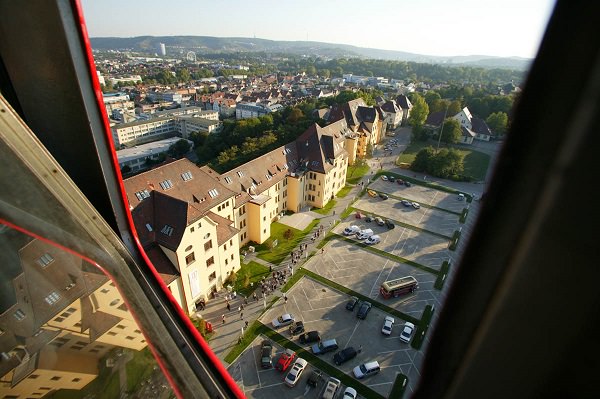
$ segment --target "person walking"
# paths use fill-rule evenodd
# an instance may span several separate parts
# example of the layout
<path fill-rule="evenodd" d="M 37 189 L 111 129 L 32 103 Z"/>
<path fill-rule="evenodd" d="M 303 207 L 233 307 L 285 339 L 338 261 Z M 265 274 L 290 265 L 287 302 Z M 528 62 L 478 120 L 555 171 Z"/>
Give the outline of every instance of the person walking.
<path fill-rule="evenodd" d="M 245 321 L 245 328 L 248 328 L 249 322 L 247 321 Z"/>
<path fill-rule="evenodd" d="M 240 320 L 243 320 L 243 312 L 241 312 L 240 315 Z"/>
<path fill-rule="evenodd" d="M 225 314 L 223 314 L 222 317 L 222 324 L 225 324 Z"/>
<path fill-rule="evenodd" d="M 231 307 L 229 302 L 228 301 L 226 306 L 228 311 L 231 311 Z"/>
<path fill-rule="evenodd" d="M 284 301 L 286 305 L 288 300 L 288 299 L 287 295 L 284 294 Z"/>

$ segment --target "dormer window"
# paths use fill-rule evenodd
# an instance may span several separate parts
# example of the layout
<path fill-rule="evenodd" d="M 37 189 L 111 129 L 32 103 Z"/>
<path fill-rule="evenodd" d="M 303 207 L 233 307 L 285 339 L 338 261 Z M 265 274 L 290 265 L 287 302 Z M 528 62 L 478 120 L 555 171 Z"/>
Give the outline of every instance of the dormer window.
<path fill-rule="evenodd" d="M 239 177 L 243 177 L 244 175 L 242 171 L 240 170 L 241 171 L 237 171 L 237 173 Z"/>
<path fill-rule="evenodd" d="M 165 180 L 159 183 L 159 184 L 163 190 L 167 190 L 173 187 L 172 181 L 170 180 Z"/>
<path fill-rule="evenodd" d="M 191 171 L 189 171 L 182 173 L 181 176 L 184 181 L 188 181 L 192 179 L 193 177 Z"/>
<path fill-rule="evenodd" d="M 54 261 L 54 259 L 50 254 L 46 253 L 39 258 L 38 257 L 37 262 L 40 266 L 45 267 L 49 264 Z"/>
<path fill-rule="evenodd" d="M 149 191 L 147 190 L 143 190 L 135 193 L 135 194 L 139 201 L 141 201 L 144 199 L 149 197 L 150 195 Z"/>
<path fill-rule="evenodd" d="M 232 182 L 232 179 L 229 177 L 225 177 L 225 182 L 229 184 L 233 183 Z"/>
<path fill-rule="evenodd" d="M 215 189 L 210 189 L 212 190 L 208 190 L 210 191 L 208 192 L 212 199 L 213 198 L 214 198 L 218 196 L 219 194 L 217 190 Z"/>
<path fill-rule="evenodd" d="M 161 233 L 170 237 L 172 234 L 174 230 L 174 228 L 168 225 L 166 225 L 161 229 Z"/>

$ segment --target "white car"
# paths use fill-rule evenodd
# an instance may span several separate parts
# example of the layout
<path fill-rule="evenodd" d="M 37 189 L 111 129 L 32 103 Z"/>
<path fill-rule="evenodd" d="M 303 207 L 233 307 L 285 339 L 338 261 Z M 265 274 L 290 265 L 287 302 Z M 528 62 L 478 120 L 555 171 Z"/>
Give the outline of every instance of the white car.
<path fill-rule="evenodd" d="M 376 374 L 380 371 L 380 364 L 376 361 L 371 361 L 357 366 L 353 369 L 353 373 L 356 378 L 359 379 Z"/>
<path fill-rule="evenodd" d="M 355 225 L 351 225 L 353 226 L 346 227 L 343 232 L 344 235 L 349 236 L 349 235 L 353 235 L 360 231 L 360 227 Z"/>
<path fill-rule="evenodd" d="M 418 209 L 421 207 L 419 203 L 415 202 L 412 202 L 412 204 L 413 208 Z"/>
<path fill-rule="evenodd" d="M 389 335 L 391 334 L 394 323 L 394 318 L 390 316 L 386 316 L 384 322 L 381 332 L 382 332 L 382 334 L 390 336 Z"/>
<path fill-rule="evenodd" d="M 406 322 L 400 335 L 400 339 L 402 342 L 409 343 L 411 339 L 413 333 L 415 329 L 415 325 L 413 323 L 407 322 Z"/>
<path fill-rule="evenodd" d="M 336 396 L 337 391 L 341 385 L 341 381 L 339 379 L 332 377 L 330 377 L 327 382 L 325 389 L 322 395 L 322 399 L 332 399 Z"/>
<path fill-rule="evenodd" d="M 291 387 L 295 386 L 299 380 L 301 375 L 305 369 L 308 363 L 307 361 L 301 358 L 297 358 L 297 359 L 291 369 L 286 376 L 284 380 L 285 384 Z"/>
<path fill-rule="evenodd" d="M 373 235 L 366 239 L 365 243 L 371 245 L 379 243 L 381 241 L 380 236 L 376 235 Z"/>
<path fill-rule="evenodd" d="M 381 180 L 386 181 L 388 180 L 388 177 L 386 175 L 382 175 L 381 178 Z"/>
<path fill-rule="evenodd" d="M 295 320 L 294 316 L 291 314 L 283 314 L 283 315 L 271 321 L 274 328 L 278 328 L 286 326 L 292 324 Z"/>
<path fill-rule="evenodd" d="M 344 392 L 342 399 L 355 399 L 357 396 L 357 392 L 354 388 L 350 387 L 347 387 Z"/>

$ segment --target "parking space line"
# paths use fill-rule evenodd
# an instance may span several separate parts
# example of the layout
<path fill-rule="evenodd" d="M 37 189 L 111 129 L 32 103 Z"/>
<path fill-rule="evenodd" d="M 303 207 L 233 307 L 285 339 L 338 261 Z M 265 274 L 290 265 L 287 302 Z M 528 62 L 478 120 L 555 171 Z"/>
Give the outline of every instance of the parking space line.
<path fill-rule="evenodd" d="M 354 334 L 360 323 L 360 320 L 357 320 L 354 328 L 351 335 L 350 336 L 344 347 L 344 350 L 348 345 L 348 344 L 351 340 Z"/>
<path fill-rule="evenodd" d="M 257 378 L 259 382 L 259 387 L 261 386 L 261 382 L 260 377 L 258 370 L 257 366 L 256 368 L 256 364 L 254 361 L 255 371 L 256 369 Z M 253 354 L 253 358 L 255 361 L 256 357 L 254 351 L 254 346 L 251 346 L 252 356 Z"/>
<path fill-rule="evenodd" d="M 375 384 L 370 384 L 366 385 L 365 383 L 365 385 L 369 387 L 372 387 L 384 385 L 388 385 L 394 383 L 394 381 L 392 381 L 388 382 Z"/>
<path fill-rule="evenodd" d="M 250 389 L 246 392 L 252 392 L 259 389 L 269 388 L 275 386 L 283 385 L 285 383 L 281 382 L 279 383 L 277 383 L 264 386 L 260 386 L 255 388 Z"/>

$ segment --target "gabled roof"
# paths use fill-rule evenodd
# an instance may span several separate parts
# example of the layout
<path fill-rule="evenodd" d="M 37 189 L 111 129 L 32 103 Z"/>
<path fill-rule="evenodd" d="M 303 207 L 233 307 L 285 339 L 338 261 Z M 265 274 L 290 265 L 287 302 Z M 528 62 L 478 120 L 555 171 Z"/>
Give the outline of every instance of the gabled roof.
<path fill-rule="evenodd" d="M 312 125 L 296 140 L 300 164 L 303 168 L 321 173 L 327 173 L 333 166 L 332 160 L 341 154 L 348 155 L 344 147 L 345 134 L 349 130 L 344 119 L 343 119 L 322 128 L 315 124 Z"/>
<path fill-rule="evenodd" d="M 461 128 L 462 136 L 474 138 L 476 135 L 477 134 L 473 131 L 461 125 Z"/>
<path fill-rule="evenodd" d="M 440 111 L 436 112 L 430 113 L 425 123 L 425 125 L 434 126 L 436 127 L 441 125 L 444 119 L 445 112 L 443 111 Z"/>
<path fill-rule="evenodd" d="M 200 212 L 204 212 L 219 204 L 227 199 L 235 196 L 234 192 L 207 174 L 187 159 L 181 159 L 160 167 L 140 174 L 125 180 L 124 183 L 129 203 L 133 210 L 140 205 L 152 191 L 160 192 L 194 206 Z"/>
<path fill-rule="evenodd" d="M 478 134 L 487 135 L 492 135 L 492 134 L 488 126 L 484 120 L 476 117 L 473 117 L 471 121 L 472 125 L 472 130 Z"/>
<path fill-rule="evenodd" d="M 396 101 L 396 102 L 400 108 L 401 108 L 404 110 L 408 109 L 409 111 L 412 107 L 412 105 L 410 101 L 406 95 L 400 94 L 402 95 L 397 96 Z"/>
<path fill-rule="evenodd" d="M 395 100 L 389 100 L 385 102 L 381 107 L 385 112 L 392 113 L 397 113 L 401 111 L 397 105 Z"/>

